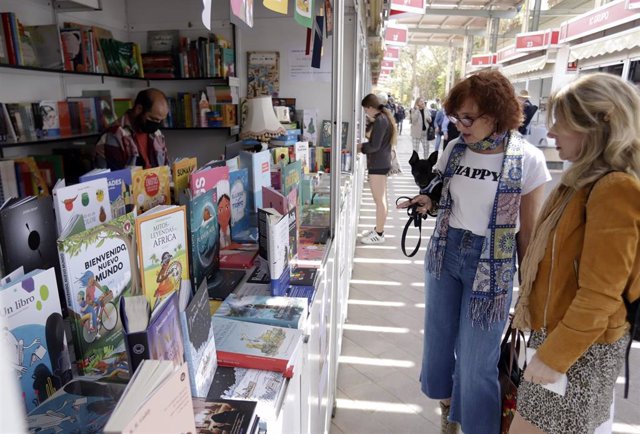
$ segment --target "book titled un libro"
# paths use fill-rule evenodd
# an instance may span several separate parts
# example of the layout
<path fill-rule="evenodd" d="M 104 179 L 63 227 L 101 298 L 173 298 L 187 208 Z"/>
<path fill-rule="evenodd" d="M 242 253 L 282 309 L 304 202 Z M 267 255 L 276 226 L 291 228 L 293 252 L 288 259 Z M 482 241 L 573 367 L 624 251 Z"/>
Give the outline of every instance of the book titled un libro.
<path fill-rule="evenodd" d="M 213 320 L 217 351 L 218 365 L 223 366 L 242 367 L 250 369 L 260 369 L 281 372 L 285 377 L 289 378 L 293 376 L 295 362 L 302 340 L 303 331 L 299 330 L 233 320 L 214 316 Z"/>

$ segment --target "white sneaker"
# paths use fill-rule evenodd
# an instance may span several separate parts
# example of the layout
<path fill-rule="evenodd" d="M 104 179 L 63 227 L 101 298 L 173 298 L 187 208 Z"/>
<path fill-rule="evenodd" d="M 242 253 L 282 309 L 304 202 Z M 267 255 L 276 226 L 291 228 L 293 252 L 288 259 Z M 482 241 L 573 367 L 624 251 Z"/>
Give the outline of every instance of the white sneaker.
<path fill-rule="evenodd" d="M 371 230 L 360 238 L 360 242 L 363 244 L 380 244 L 384 243 L 385 239 L 384 234 L 382 235 L 378 235 L 378 234 L 375 230 Z"/>

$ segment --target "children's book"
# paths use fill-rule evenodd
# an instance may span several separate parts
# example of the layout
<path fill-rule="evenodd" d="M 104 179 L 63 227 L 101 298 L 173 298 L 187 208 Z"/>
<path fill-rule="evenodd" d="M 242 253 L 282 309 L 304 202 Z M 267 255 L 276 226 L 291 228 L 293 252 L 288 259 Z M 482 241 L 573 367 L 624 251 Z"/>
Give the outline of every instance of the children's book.
<path fill-rule="evenodd" d="M 126 205 L 131 205 L 131 199 L 132 177 L 130 167 L 115 171 L 110 171 L 110 169 L 95 169 L 81 176 L 79 182 L 84 183 L 95 179 L 106 178 L 108 186 L 109 198 L 112 214 L 112 218 L 116 218 L 126 214 Z"/>
<path fill-rule="evenodd" d="M 215 166 L 213 167 L 205 167 L 191 173 L 190 183 L 191 197 L 194 198 L 212 189 L 216 189 L 217 211 L 217 219 L 219 230 L 219 244 L 220 248 L 224 248 L 231 243 L 231 206 L 229 180 L 229 169 L 225 166 Z"/>
<path fill-rule="evenodd" d="M 290 284 L 298 286 L 315 286 L 319 275 L 319 271 L 317 268 L 309 267 L 297 266 L 291 267 L 291 277 Z"/>
<path fill-rule="evenodd" d="M 95 227 L 111 220 L 112 216 L 108 193 L 108 183 L 105 178 L 95 179 L 95 180 L 68 186 L 65 185 L 65 180 L 59 180 L 56 184 L 53 190 L 53 203 L 56 215 L 58 235 L 60 235 L 74 215 L 82 215 L 87 229 Z"/>
<path fill-rule="evenodd" d="M 298 239 L 300 244 L 326 244 L 329 237 L 329 227 L 313 226 L 301 226 Z"/>
<path fill-rule="evenodd" d="M 53 267 L 46 270 L 35 270 L 0 288 L 0 307 L 6 326 L 2 331 L 2 340 L 9 344 L 9 354 L 3 353 L 0 357 L 7 357 L 20 383 L 26 411 L 31 411 L 72 378 L 70 360 L 59 299 L 55 273 Z"/>
<path fill-rule="evenodd" d="M 160 166 L 154 168 L 137 170 L 132 173 L 132 186 L 133 204 L 138 207 L 139 213 L 143 213 L 158 205 L 166 204 L 170 204 L 170 175 L 168 166 Z"/>
<path fill-rule="evenodd" d="M 216 351 L 212 318 L 210 311 L 206 279 L 185 308 L 180 306 L 180 314 L 181 328 L 183 337 L 185 358 L 188 366 L 191 385 L 191 394 L 195 397 L 206 397 L 213 380 L 217 365 Z"/>
<path fill-rule="evenodd" d="M 286 389 L 285 384 L 285 379 L 281 373 L 259 369 L 250 369 L 234 367 L 219 367 L 216 371 L 213 384 L 206 399 L 213 401 L 220 399 L 239 400 L 249 400 L 257 402 L 258 414 L 262 414 L 277 413 L 282 404 Z"/>
<path fill-rule="evenodd" d="M 310 170 L 310 164 L 309 166 L 310 159 L 309 146 L 309 142 L 305 141 L 299 141 L 295 143 L 294 147 L 295 161 L 300 161 L 302 166 L 303 173 L 307 174 Z"/>
<path fill-rule="evenodd" d="M 229 172 L 231 208 L 231 236 L 233 241 L 242 242 L 257 241 L 257 230 L 252 230 L 250 216 L 253 211 L 252 206 L 253 199 L 252 196 L 253 192 L 249 189 L 249 173 L 247 167 Z"/>
<path fill-rule="evenodd" d="M 194 287 L 199 287 L 201 283 L 208 277 L 213 275 L 219 267 L 219 233 L 217 199 L 217 192 L 215 188 L 212 188 L 190 200 L 189 209 L 191 258 L 193 283 Z"/>
<path fill-rule="evenodd" d="M 263 207 L 262 200 L 262 186 L 271 186 L 271 164 L 270 151 L 267 149 L 255 153 L 242 150 L 239 154 L 241 168 L 247 168 L 249 171 L 249 185 L 253 195 L 253 212 L 257 212 L 258 209 Z"/>
<path fill-rule="evenodd" d="M 282 175 L 282 193 L 286 196 L 295 188 L 299 186 L 302 175 L 302 161 L 296 161 L 287 165 L 283 168 Z"/>
<path fill-rule="evenodd" d="M 129 363 L 129 368 L 132 375 L 143 360 L 147 359 L 160 360 L 169 360 L 178 365 L 183 363 L 183 342 L 180 330 L 180 324 L 177 292 L 173 292 L 151 314 L 147 299 L 144 295 L 125 297 L 121 299 L 120 308 L 120 314 L 122 321 Z"/>
<path fill-rule="evenodd" d="M 318 121 L 318 109 L 308 109 L 296 109 L 296 120 L 300 123 L 302 131 L 302 140 L 310 142 L 310 145 L 317 145 L 318 129 L 319 122 Z"/>
<path fill-rule="evenodd" d="M 319 142 L 319 147 L 331 147 L 332 125 L 331 121 L 327 120 L 323 120 L 321 124 L 321 128 Z"/>
<path fill-rule="evenodd" d="M 256 412 L 257 403 L 255 401 L 243 400 L 207 399 L 198 398 L 193 399 L 193 407 L 197 434 L 225 433 L 250 434 L 256 432 L 258 419 Z"/>
<path fill-rule="evenodd" d="M 22 265 L 27 273 L 38 268 L 42 269 L 55 268 L 57 280 L 58 298 L 63 301 L 61 305 L 65 314 L 66 310 L 66 303 L 64 303 L 64 293 L 57 254 L 55 220 L 51 196 L 31 197 L 21 199 L 12 199 L 4 203 L 0 209 L 0 248 L 6 253 L 2 255 L 2 264 L 3 274 L 8 274 Z"/>
<path fill-rule="evenodd" d="M 134 241 L 134 217 L 132 213 L 87 230 L 69 230 L 70 234 L 64 234 L 58 241 L 58 248 L 74 345 L 79 373 L 101 375 L 128 376 L 128 371 L 122 325 L 117 312 L 121 297 L 128 295 L 140 287 Z M 73 221 L 68 229 L 74 229 Z"/>
<path fill-rule="evenodd" d="M 182 206 L 158 206 L 138 216 L 135 221 L 139 265 L 142 279 L 142 290 L 147 299 L 152 311 L 157 307 L 158 303 L 175 291 L 190 291 L 191 285 L 189 274 L 188 242 L 186 218 L 186 208 Z"/>
<path fill-rule="evenodd" d="M 252 295 L 239 296 L 235 294 L 230 294 L 223 302 L 213 316 L 230 319 L 289 328 L 301 328 L 305 325 L 307 317 L 307 302 L 306 298 L 299 298 L 279 297 Z"/>
<path fill-rule="evenodd" d="M 123 383 L 101 381 L 94 378 L 80 377 L 71 381 L 61 388 L 46 401 L 27 414 L 27 423 L 29 432 L 58 433 L 97 433 L 102 431 L 126 387 Z"/>
<path fill-rule="evenodd" d="M 170 361 L 162 360 L 144 360 L 134 374 L 104 428 L 105 434 L 170 433 L 195 433 L 194 413 L 191 398 L 187 366 L 183 364 L 177 367 Z"/>
<path fill-rule="evenodd" d="M 174 203 L 181 204 L 182 206 L 185 196 L 185 192 L 189 187 L 190 174 L 196 170 L 197 166 L 197 158 L 193 157 L 194 158 L 182 158 L 175 160 L 172 165 L 173 193 Z"/>
<path fill-rule="evenodd" d="M 301 345 L 303 332 L 298 330 L 215 317 L 213 319 L 218 361 L 219 366 L 242 367 L 252 369 L 260 369 L 281 372 L 285 377 L 289 378 L 293 375 L 295 360 Z"/>

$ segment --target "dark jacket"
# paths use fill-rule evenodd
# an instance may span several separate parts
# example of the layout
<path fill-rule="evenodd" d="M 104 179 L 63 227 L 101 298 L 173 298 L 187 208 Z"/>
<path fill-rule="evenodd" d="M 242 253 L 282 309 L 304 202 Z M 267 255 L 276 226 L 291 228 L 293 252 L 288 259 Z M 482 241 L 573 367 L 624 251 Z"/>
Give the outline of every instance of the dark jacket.
<path fill-rule="evenodd" d="M 392 130 L 393 126 L 390 124 L 389 120 L 385 114 L 381 113 L 376 116 L 373 124 L 369 142 L 362 144 L 362 151 L 367 157 L 367 169 L 383 170 L 391 168 L 391 144 Z"/>

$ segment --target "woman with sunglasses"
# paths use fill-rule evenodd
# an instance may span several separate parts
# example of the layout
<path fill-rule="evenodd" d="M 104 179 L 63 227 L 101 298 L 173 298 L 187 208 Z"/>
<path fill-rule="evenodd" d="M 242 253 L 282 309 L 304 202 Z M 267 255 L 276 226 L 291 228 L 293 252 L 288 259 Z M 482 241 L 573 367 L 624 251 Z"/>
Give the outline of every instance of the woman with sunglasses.
<path fill-rule="evenodd" d="M 442 433 L 456 433 L 461 427 L 465 434 L 500 433 L 501 417 L 501 402 L 497 368 L 501 335 L 505 327 L 511 301 L 516 262 L 525 252 L 535 220 L 544 197 L 544 184 L 551 179 L 542 152 L 524 140 L 517 130 L 522 121 L 522 110 L 510 82 L 498 71 L 476 73 L 458 84 L 451 90 L 444 105 L 446 113 L 460 131 L 460 136 L 449 144 L 434 167 L 442 182 L 441 198 L 432 201 L 427 191 L 399 205 L 401 209 L 415 204 L 419 213 L 437 210 L 437 222 L 425 257 L 425 316 L 423 361 L 420 381 L 422 390 L 430 398 L 440 400 Z"/>

